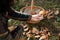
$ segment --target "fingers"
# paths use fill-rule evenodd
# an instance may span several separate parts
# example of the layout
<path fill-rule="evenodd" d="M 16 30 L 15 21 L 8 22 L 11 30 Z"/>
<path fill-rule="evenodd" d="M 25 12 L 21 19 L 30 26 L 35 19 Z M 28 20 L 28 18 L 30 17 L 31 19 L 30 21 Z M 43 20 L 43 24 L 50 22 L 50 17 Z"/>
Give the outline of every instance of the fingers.
<path fill-rule="evenodd" d="M 28 22 L 33 23 L 37 23 L 41 21 L 42 19 L 43 21 L 43 15 L 35 14 L 37 15 L 32 15 L 32 17 L 30 21 Z"/>

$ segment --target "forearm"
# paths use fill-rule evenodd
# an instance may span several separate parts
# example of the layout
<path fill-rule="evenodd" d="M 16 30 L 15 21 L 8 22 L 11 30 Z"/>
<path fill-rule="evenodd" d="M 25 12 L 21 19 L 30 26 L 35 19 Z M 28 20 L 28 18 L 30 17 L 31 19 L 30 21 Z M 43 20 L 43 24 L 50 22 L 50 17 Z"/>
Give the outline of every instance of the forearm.
<path fill-rule="evenodd" d="M 31 15 L 29 15 L 21 14 L 21 13 L 14 10 L 10 8 L 9 7 L 8 13 L 9 11 L 8 16 L 10 18 L 19 20 L 26 21 L 27 21 L 31 19 Z"/>

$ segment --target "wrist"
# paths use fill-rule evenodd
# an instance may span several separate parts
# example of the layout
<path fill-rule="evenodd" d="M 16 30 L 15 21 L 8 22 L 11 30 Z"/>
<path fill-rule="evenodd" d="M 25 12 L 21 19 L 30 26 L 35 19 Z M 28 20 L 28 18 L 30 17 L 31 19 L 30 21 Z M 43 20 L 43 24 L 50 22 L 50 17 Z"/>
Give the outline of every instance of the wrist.
<path fill-rule="evenodd" d="M 32 19 L 32 15 L 31 14 L 27 21 L 30 21 Z"/>

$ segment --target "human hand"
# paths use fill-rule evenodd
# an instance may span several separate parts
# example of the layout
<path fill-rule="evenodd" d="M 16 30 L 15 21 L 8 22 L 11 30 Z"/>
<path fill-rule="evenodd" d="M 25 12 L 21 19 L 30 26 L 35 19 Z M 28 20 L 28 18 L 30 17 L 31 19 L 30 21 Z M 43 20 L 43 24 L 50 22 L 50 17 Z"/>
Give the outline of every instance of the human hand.
<path fill-rule="evenodd" d="M 30 21 L 27 22 L 31 23 L 36 23 L 40 22 L 43 18 L 43 15 L 35 14 L 36 15 L 32 15 L 32 17 Z"/>

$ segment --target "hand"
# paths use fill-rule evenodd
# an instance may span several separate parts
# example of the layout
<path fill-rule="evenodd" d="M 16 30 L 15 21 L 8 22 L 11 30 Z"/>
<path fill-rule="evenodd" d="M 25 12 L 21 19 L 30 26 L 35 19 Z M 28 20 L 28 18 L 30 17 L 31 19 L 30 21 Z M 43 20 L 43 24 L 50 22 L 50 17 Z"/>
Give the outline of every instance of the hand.
<path fill-rule="evenodd" d="M 43 15 L 35 14 L 37 15 L 32 15 L 32 17 L 30 21 L 27 22 L 31 23 L 36 23 L 40 22 L 43 18 Z"/>

